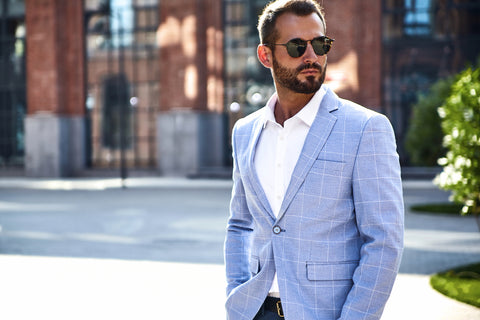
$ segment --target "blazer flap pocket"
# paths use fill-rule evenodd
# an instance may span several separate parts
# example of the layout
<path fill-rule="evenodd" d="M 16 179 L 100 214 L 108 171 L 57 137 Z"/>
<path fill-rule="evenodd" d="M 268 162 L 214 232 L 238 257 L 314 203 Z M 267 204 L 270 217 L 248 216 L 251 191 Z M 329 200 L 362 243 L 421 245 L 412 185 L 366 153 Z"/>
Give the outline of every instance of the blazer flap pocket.
<path fill-rule="evenodd" d="M 325 281 L 340 280 L 350 280 L 353 278 L 353 274 L 358 264 L 355 260 L 350 262 L 327 263 L 317 262 L 307 262 L 307 278 L 310 280 L 321 280 Z"/>
<path fill-rule="evenodd" d="M 326 174 L 330 174 L 334 172 L 340 172 L 342 171 L 345 164 L 344 162 L 328 160 L 320 159 L 316 159 L 313 164 L 312 169 L 313 170 L 317 172 L 325 173 Z"/>

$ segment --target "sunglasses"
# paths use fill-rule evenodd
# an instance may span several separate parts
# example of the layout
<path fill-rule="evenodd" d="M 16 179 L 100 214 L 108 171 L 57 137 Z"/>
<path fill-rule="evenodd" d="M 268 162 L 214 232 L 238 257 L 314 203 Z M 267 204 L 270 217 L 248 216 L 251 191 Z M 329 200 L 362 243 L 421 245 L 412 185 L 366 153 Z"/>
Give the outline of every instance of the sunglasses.
<path fill-rule="evenodd" d="M 310 42 L 313 48 L 316 55 L 321 56 L 327 54 L 331 48 L 334 40 L 325 36 L 321 36 L 310 40 L 305 40 L 298 38 L 293 39 L 283 44 L 273 44 L 276 45 L 286 46 L 287 52 L 292 58 L 296 58 L 300 57 L 305 53 L 307 48 L 308 42 Z"/>

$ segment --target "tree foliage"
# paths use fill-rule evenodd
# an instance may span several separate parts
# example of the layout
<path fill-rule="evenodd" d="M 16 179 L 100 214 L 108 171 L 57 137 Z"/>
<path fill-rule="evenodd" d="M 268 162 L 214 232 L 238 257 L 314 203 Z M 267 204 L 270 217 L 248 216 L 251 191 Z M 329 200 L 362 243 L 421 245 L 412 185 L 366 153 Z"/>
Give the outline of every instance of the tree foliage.
<path fill-rule="evenodd" d="M 480 68 L 468 68 L 457 76 L 451 88 L 451 93 L 444 103 L 438 110 L 444 135 L 443 144 L 448 150 L 446 156 L 437 161 L 443 167 L 443 171 L 435 178 L 435 183 L 444 189 L 452 191 L 452 201 L 464 204 L 462 214 L 472 214 L 477 216 L 477 223 L 480 216 Z"/>
<path fill-rule="evenodd" d="M 441 79 L 434 83 L 426 93 L 419 94 L 418 100 L 413 106 L 411 121 L 406 135 L 405 146 L 409 156 L 411 164 L 418 166 L 433 166 L 437 165 L 437 159 L 441 157 L 445 156 L 446 151 L 442 144 L 443 135 L 441 127 L 441 120 L 436 110 L 443 104 L 450 94 L 451 86 L 453 82 L 453 78 Z"/>

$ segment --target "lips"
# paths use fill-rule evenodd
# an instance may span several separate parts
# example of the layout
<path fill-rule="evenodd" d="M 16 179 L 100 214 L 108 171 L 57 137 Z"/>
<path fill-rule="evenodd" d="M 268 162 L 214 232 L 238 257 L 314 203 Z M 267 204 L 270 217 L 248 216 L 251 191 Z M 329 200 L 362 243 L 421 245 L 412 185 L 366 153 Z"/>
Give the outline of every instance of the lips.
<path fill-rule="evenodd" d="M 315 75 L 321 72 L 321 67 L 319 64 L 316 63 L 312 64 L 302 65 L 297 68 L 297 70 L 300 74 L 309 75 Z"/>
<path fill-rule="evenodd" d="M 319 73 L 320 71 L 317 69 L 308 69 L 301 71 L 301 74 L 310 75 L 314 75 Z"/>

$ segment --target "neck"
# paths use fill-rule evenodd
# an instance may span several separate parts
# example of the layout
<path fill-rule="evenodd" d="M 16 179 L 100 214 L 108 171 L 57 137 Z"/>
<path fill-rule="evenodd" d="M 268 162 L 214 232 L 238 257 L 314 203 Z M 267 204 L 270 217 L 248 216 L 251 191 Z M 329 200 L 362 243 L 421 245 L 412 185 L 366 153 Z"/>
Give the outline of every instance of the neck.
<path fill-rule="evenodd" d="M 285 121 L 289 119 L 299 112 L 311 99 L 315 94 L 308 94 L 294 93 L 291 91 L 285 92 L 287 91 L 277 90 L 277 95 L 278 97 L 274 112 L 275 118 L 278 123 L 283 126 Z"/>

